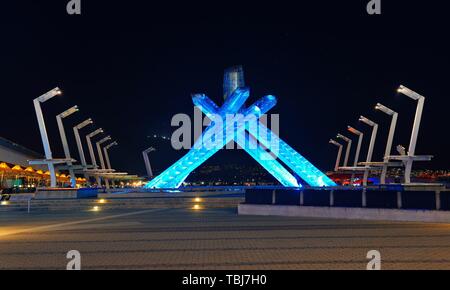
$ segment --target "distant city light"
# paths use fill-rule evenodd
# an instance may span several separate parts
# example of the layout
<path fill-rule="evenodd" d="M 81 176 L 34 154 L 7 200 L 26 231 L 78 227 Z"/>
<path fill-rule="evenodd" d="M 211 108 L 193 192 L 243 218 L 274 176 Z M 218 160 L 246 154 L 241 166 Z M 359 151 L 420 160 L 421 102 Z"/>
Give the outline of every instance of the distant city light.
<path fill-rule="evenodd" d="M 101 199 L 98 201 L 101 205 L 102 204 L 106 203 L 106 200 L 105 199 Z"/>
<path fill-rule="evenodd" d="M 1 205 L 4 206 L 9 204 L 9 202 L 7 201 L 1 201 Z"/>
<path fill-rule="evenodd" d="M 94 211 L 98 211 L 101 209 L 97 206 L 95 206 L 91 209 Z"/>
<path fill-rule="evenodd" d="M 147 138 L 161 139 L 164 140 L 170 140 L 170 137 L 156 134 L 152 135 L 147 136 Z"/>

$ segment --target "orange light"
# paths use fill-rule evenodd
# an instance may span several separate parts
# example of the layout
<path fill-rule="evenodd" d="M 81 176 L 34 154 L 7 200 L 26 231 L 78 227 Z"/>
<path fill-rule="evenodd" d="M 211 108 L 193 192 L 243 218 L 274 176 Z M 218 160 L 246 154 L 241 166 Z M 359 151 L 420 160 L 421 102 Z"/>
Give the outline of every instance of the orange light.
<path fill-rule="evenodd" d="M 195 210 L 200 210 L 201 208 L 201 206 L 197 204 L 195 204 L 192 209 Z"/>

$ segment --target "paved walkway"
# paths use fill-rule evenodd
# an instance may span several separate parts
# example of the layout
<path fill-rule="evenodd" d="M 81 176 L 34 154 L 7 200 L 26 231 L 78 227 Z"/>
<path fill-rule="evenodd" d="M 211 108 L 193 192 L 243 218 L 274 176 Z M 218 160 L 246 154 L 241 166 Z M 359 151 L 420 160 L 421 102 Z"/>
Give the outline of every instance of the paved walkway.
<path fill-rule="evenodd" d="M 196 211 L 189 209 L 149 209 L 142 211 L 131 211 L 69 212 L 34 213 L 28 214 L 21 212 L 0 214 L 0 269 L 65 269 L 67 261 L 66 254 L 69 250 L 78 250 L 81 254 L 82 269 L 365 269 L 367 264 L 366 253 L 371 250 L 381 251 L 382 269 L 450 269 L 450 225 L 332 220 L 280 217 L 237 216 L 234 208 L 206 209 Z"/>

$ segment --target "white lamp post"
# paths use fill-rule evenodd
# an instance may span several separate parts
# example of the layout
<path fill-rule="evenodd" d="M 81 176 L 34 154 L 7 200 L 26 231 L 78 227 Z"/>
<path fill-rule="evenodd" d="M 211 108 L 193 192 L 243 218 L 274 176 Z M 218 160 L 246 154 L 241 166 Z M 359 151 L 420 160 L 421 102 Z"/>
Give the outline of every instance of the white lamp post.
<path fill-rule="evenodd" d="M 111 140 L 111 138 L 112 137 L 108 136 L 102 139 L 97 142 L 96 141 L 96 146 L 100 162 L 101 166 L 101 169 L 105 170 L 106 168 L 104 160 L 103 155 L 101 148 L 101 145 L 107 141 Z M 109 183 L 108 179 L 105 179 L 105 185 L 108 190 L 109 188 Z"/>
<path fill-rule="evenodd" d="M 372 127 L 372 133 L 371 137 L 367 156 L 366 163 L 370 163 L 372 159 L 373 152 L 378 128 L 378 124 L 374 122 L 363 116 L 360 116 L 359 121 L 360 121 Z M 364 171 L 363 184 L 365 186 L 366 186 L 369 172 L 369 168 Z"/>
<path fill-rule="evenodd" d="M 101 128 L 99 128 L 86 136 L 87 143 L 89 152 L 91 159 L 92 164 L 94 169 L 97 169 L 98 167 L 95 156 L 92 144 L 91 138 L 92 138 L 97 135 L 103 133 L 103 129 Z M 100 183 L 100 177 L 97 175 L 96 177 L 97 185 L 101 184 Z"/>
<path fill-rule="evenodd" d="M 415 117 L 409 146 L 408 152 L 408 159 L 406 160 L 405 171 L 405 183 L 407 184 L 411 183 L 410 177 L 412 168 L 413 162 L 415 158 L 415 151 L 421 120 L 425 99 L 425 97 L 409 89 L 402 85 L 398 89 L 398 93 L 403 94 L 418 102 L 417 105 Z M 430 156 L 428 160 L 432 157 Z M 427 158 L 422 159 L 427 160 Z"/>
<path fill-rule="evenodd" d="M 68 144 L 62 119 L 67 117 L 71 115 L 79 110 L 77 106 L 74 106 L 60 114 L 56 116 L 57 123 L 60 135 L 61 140 L 63 147 L 66 159 L 72 159 L 70 154 L 70 150 Z M 68 160 L 67 165 L 69 168 L 69 172 L 71 181 L 71 185 L 74 189 L 76 186 L 76 179 L 74 171 L 72 167 L 72 162 Z"/>
<path fill-rule="evenodd" d="M 43 161 L 43 164 L 47 164 L 50 173 L 51 183 L 51 187 L 56 187 L 56 176 L 53 159 L 51 150 L 46 129 L 45 121 L 42 113 L 41 104 L 55 96 L 62 94 L 61 90 L 57 87 L 48 92 L 33 100 L 41 137 L 45 153 L 46 160 Z"/>
<path fill-rule="evenodd" d="M 86 171 L 87 169 L 87 164 L 80 136 L 79 131 L 80 130 L 89 125 L 93 123 L 92 119 L 90 118 L 86 120 L 77 125 L 78 126 L 73 127 L 73 129 L 76 141 L 79 154 L 81 163 L 83 167 L 83 170 Z"/>
<path fill-rule="evenodd" d="M 107 145 L 103 148 L 104 156 L 106 163 L 107 169 L 112 169 L 111 165 L 108 151 L 111 147 L 116 146 L 119 144 L 115 141 Z M 115 183 L 113 179 L 111 182 L 114 187 Z"/>
<path fill-rule="evenodd" d="M 342 151 L 343 145 L 332 139 L 331 140 L 330 138 L 329 143 L 334 145 L 338 147 L 338 151 L 335 165 L 334 170 L 336 173 L 339 169 L 339 165 L 342 153 Z"/>
<path fill-rule="evenodd" d="M 347 137 L 342 135 L 343 134 L 337 134 L 337 138 L 344 140 L 346 143 L 347 141 L 346 153 L 344 158 L 344 162 L 343 167 L 347 167 L 349 157 L 352 143 L 352 141 L 351 139 Z"/>
<path fill-rule="evenodd" d="M 358 142 L 355 154 L 354 163 L 353 167 L 357 167 L 360 154 L 360 151 L 362 143 L 363 137 L 363 133 L 356 129 L 350 126 L 348 126 L 348 131 L 358 136 Z M 351 183 L 354 184 L 354 181 L 355 175 L 353 172 L 351 178 Z"/>
<path fill-rule="evenodd" d="M 390 128 L 388 136 L 387 143 L 384 156 L 382 171 L 380 179 L 380 184 L 385 184 L 386 182 L 386 176 L 388 167 L 389 157 L 391 153 L 392 146 L 398 117 L 398 113 L 387 107 L 379 103 L 375 106 L 375 109 L 380 111 L 392 117 Z"/>
<path fill-rule="evenodd" d="M 361 147 L 363 138 L 363 133 L 360 131 L 350 126 L 348 126 L 348 131 L 358 136 L 358 142 L 357 146 L 356 151 L 354 162 L 354 166 L 356 167 L 358 163 L 360 152 Z"/>
<path fill-rule="evenodd" d="M 156 149 L 152 147 L 150 147 L 142 152 L 144 160 L 147 173 L 148 177 L 151 178 L 153 177 L 153 173 L 152 170 L 148 156 L 149 153 L 155 151 L 156 151 Z"/>
<path fill-rule="evenodd" d="M 112 169 L 111 165 L 108 151 L 111 147 L 116 146 L 119 144 L 115 141 L 114 141 L 103 148 L 104 154 L 105 159 L 106 163 L 108 169 Z"/>

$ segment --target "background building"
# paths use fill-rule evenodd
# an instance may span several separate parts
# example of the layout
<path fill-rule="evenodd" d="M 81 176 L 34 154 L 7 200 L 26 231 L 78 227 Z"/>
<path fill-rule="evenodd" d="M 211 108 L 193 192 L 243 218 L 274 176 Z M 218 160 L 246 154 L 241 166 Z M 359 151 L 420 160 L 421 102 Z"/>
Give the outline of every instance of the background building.
<path fill-rule="evenodd" d="M 35 159 L 44 159 L 43 155 L 20 145 L 4 138 L 0 137 L 0 162 L 3 162 L 22 166 L 29 167 L 28 160 Z M 37 170 L 47 170 L 46 166 L 38 165 L 33 165 L 33 168 Z"/>
<path fill-rule="evenodd" d="M 48 169 L 45 165 L 35 165 L 31 166 L 28 164 L 28 160 L 35 159 L 44 159 L 43 155 L 4 138 L 0 137 L 0 189 L 6 191 L 9 189 L 28 189 L 26 188 L 33 189 L 39 186 L 46 186 L 49 182 L 50 176 Z M 68 186 L 70 182 L 70 177 L 62 173 L 57 173 L 57 179 L 60 186 Z M 77 182 L 82 183 L 82 179 L 78 177 Z"/>

